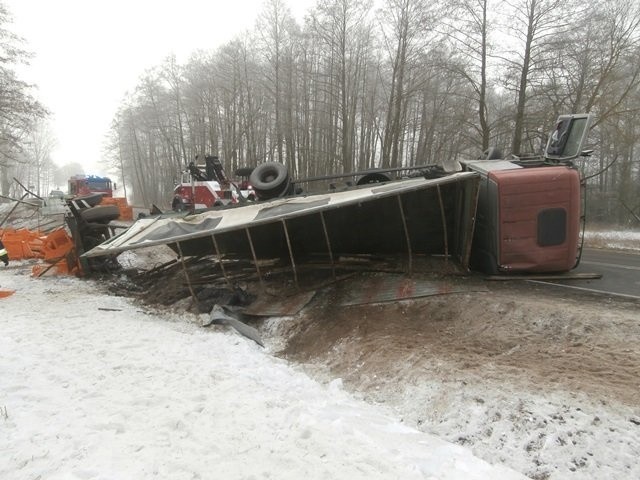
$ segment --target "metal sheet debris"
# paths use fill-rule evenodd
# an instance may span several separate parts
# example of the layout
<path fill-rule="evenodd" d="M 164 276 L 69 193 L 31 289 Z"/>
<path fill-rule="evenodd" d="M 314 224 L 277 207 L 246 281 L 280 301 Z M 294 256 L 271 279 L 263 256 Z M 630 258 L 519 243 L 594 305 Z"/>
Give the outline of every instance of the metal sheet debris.
<path fill-rule="evenodd" d="M 430 296 L 458 293 L 468 293 L 472 291 L 487 291 L 486 287 L 474 286 L 473 290 L 467 284 L 454 282 L 449 279 L 425 279 L 396 275 L 376 275 L 349 280 L 349 288 L 343 288 L 342 298 L 337 302 L 341 306 L 350 306 L 398 301 Z"/>
<path fill-rule="evenodd" d="M 244 314 L 258 316 L 292 316 L 296 314 L 309 303 L 316 293 L 315 291 L 310 291 L 288 296 L 275 296 L 264 293 L 260 296 L 245 309 L 243 311 Z"/>
<path fill-rule="evenodd" d="M 244 323 L 233 316 L 233 313 L 229 312 L 219 305 L 214 305 L 211 311 L 210 316 L 207 320 L 202 323 L 203 328 L 213 324 L 227 325 L 232 327 L 242 335 L 252 340 L 264 348 L 264 344 L 258 331 L 254 328 Z"/>

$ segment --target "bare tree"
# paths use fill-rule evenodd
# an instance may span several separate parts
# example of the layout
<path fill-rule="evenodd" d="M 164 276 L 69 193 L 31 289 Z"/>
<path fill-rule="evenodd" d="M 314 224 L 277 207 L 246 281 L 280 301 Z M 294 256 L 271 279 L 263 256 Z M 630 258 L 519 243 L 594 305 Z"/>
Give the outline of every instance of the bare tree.
<path fill-rule="evenodd" d="M 288 108 L 290 96 L 286 95 L 288 80 L 291 74 L 291 45 L 294 33 L 294 22 L 287 4 L 282 0 L 267 0 L 258 22 L 257 29 L 257 35 L 260 40 L 261 51 L 267 67 L 264 77 L 266 89 L 272 102 L 274 121 L 273 139 L 270 143 L 272 158 L 285 163 L 285 153 L 288 160 L 292 163 L 294 152 L 285 150 L 286 123 L 290 113 Z"/>
<path fill-rule="evenodd" d="M 126 100 L 115 120 L 111 153 L 116 152 L 135 198 L 149 202 L 168 202 L 172 185 L 187 159 L 203 153 L 220 154 L 227 170 L 272 159 L 284 162 L 297 178 L 357 169 L 430 163 L 444 164 L 493 145 L 512 146 L 514 153 L 533 146 L 558 114 L 582 109 L 598 114 L 597 137 L 602 153 L 584 167 L 595 171 L 618 159 L 600 178 L 604 193 L 616 192 L 633 201 L 634 189 L 625 182 L 640 177 L 635 154 L 639 140 L 635 121 L 639 107 L 638 4 L 633 2 L 595 0 L 586 7 L 572 0 L 505 0 L 458 0 L 454 3 L 429 3 L 425 0 L 387 0 L 375 28 L 371 25 L 369 1 L 319 0 L 302 27 L 294 22 L 283 0 L 268 0 L 255 30 L 210 52 L 199 52 L 182 66 L 173 59 L 150 71 Z M 498 30 L 492 21 L 498 14 L 507 19 Z"/>
<path fill-rule="evenodd" d="M 383 132 L 381 152 L 383 167 L 398 167 L 401 162 L 402 143 L 407 113 L 408 98 L 415 90 L 407 84 L 409 79 L 417 77 L 411 75 L 411 69 L 415 67 L 418 55 L 425 50 L 436 21 L 435 11 L 432 4 L 425 0 L 387 0 L 385 6 L 381 12 L 384 37 L 383 41 L 386 49 L 391 67 L 387 87 L 387 103 L 386 118 Z"/>
<path fill-rule="evenodd" d="M 174 115 L 174 123 L 173 127 L 177 138 L 184 165 L 188 164 L 189 158 L 185 146 L 185 134 L 183 124 L 183 118 L 184 112 L 182 104 L 182 85 L 183 79 L 181 66 L 177 64 L 175 55 L 170 55 L 165 61 L 160 72 L 160 78 L 167 82 L 169 87 L 169 91 L 172 97 L 174 108 L 173 117 Z"/>
<path fill-rule="evenodd" d="M 362 101 L 360 84 L 364 81 L 365 63 L 368 59 L 371 40 L 371 24 L 370 19 L 371 3 L 366 1 L 326 0 L 318 3 L 313 13 L 312 34 L 319 44 L 317 69 L 318 67 L 316 113 L 325 117 L 321 127 L 325 134 L 323 150 L 330 164 L 343 171 L 354 171 L 356 152 L 357 112 Z"/>
<path fill-rule="evenodd" d="M 48 192 L 53 178 L 53 170 L 54 166 L 51 159 L 51 154 L 56 144 L 55 138 L 50 128 L 49 124 L 43 121 L 37 121 L 28 134 L 25 143 L 24 153 L 29 166 L 27 182 L 35 187 L 35 192 L 39 195 L 45 196 Z"/>
<path fill-rule="evenodd" d="M 591 49 L 581 48 L 581 57 L 586 60 L 585 73 L 579 77 L 586 79 L 574 88 L 573 103 L 575 110 L 581 108 L 588 113 L 598 108 L 598 121 L 603 121 L 613 115 L 627 111 L 624 105 L 626 98 L 637 89 L 640 82 L 640 4 L 636 2 L 629 2 L 622 0 L 607 0 L 599 3 L 592 12 L 590 22 L 595 27 L 588 31 L 596 37 Z M 574 44 L 580 48 L 589 43 L 586 35 L 580 35 Z"/>
<path fill-rule="evenodd" d="M 468 82 L 472 89 L 477 107 L 477 123 L 473 122 L 471 126 L 478 134 L 482 151 L 486 150 L 490 147 L 491 131 L 488 104 L 489 72 L 488 72 L 491 47 L 490 34 L 494 26 L 490 18 L 491 13 L 490 8 L 496 5 L 492 0 L 457 0 L 451 3 L 452 10 L 451 17 L 443 23 L 445 29 L 444 32 L 450 40 L 455 53 L 462 61 L 448 62 L 448 67 L 452 68 Z"/>
<path fill-rule="evenodd" d="M 562 40 L 572 27 L 571 21 L 578 19 L 578 9 L 571 1 L 555 0 L 505 0 L 507 8 L 505 12 L 508 16 L 508 30 L 509 38 L 513 39 L 513 47 L 505 59 L 512 74 L 514 83 L 510 85 L 516 96 L 512 143 L 511 148 L 512 153 L 518 155 L 521 151 L 525 126 L 526 107 L 529 96 L 528 88 L 537 75 L 543 71 L 549 58 L 548 54 L 555 42 Z"/>
<path fill-rule="evenodd" d="M 18 65 L 28 63 L 31 54 L 23 48 L 23 40 L 6 28 L 11 22 L 11 17 L 5 6 L 0 2 L 0 191 L 4 194 L 8 194 L 10 183 L 10 176 L 9 171 L 20 157 L 25 136 L 33 127 L 36 120 L 45 117 L 47 113 L 45 108 L 32 97 L 33 86 L 20 79 L 15 70 Z"/>

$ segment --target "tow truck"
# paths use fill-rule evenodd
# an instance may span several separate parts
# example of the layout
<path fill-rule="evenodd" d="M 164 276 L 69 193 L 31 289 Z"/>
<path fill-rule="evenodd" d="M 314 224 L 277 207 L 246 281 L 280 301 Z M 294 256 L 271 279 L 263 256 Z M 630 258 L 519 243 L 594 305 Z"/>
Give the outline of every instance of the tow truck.
<path fill-rule="evenodd" d="M 176 185 L 172 202 L 172 211 L 192 211 L 238 203 L 244 200 L 255 200 L 255 195 L 252 188 L 244 178 L 239 184 L 230 180 L 225 173 L 218 156 L 207 155 L 204 164 L 198 164 L 198 155 L 195 162 L 190 162 L 187 168 L 182 174 L 181 182 Z M 239 169 L 236 173 L 246 178 L 252 169 Z"/>

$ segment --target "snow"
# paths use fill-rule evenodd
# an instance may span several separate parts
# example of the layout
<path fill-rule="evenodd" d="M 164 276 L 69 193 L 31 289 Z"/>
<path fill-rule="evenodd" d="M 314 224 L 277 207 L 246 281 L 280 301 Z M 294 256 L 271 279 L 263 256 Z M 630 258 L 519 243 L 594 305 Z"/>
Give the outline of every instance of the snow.
<path fill-rule="evenodd" d="M 622 250 L 640 251 L 640 231 L 636 230 L 600 230 L 594 229 L 592 230 L 586 230 L 584 234 L 585 239 L 585 243 L 604 248 Z"/>
<path fill-rule="evenodd" d="M 27 263 L 12 262 L 10 269 L 0 269 L 0 288 L 15 290 L 13 295 L 0 299 L 0 479 L 88 480 L 165 478 L 174 480 L 206 478 L 235 479 L 519 479 L 525 477 L 499 464 L 492 465 L 472 455 L 468 449 L 405 426 L 390 410 L 368 404 L 344 391 L 338 378 L 325 385 L 232 331 L 199 327 L 204 319 L 193 315 L 148 310 L 125 298 L 107 295 L 92 281 L 66 277 L 30 278 Z"/>
<path fill-rule="evenodd" d="M 455 306 L 444 300 L 399 302 L 348 311 L 329 322 L 313 319 L 293 327 L 285 319 L 270 319 L 261 331 L 267 346 L 282 337 L 296 340 L 294 349 L 289 342 L 288 358 L 299 361 L 316 378 L 343 377 L 345 387 L 362 395 L 368 402 L 392 408 L 403 423 L 471 449 L 474 454 L 492 463 L 502 463 L 537 480 L 594 479 L 640 479 L 640 435 L 640 403 L 638 399 L 638 350 L 635 346 L 639 329 L 637 305 L 594 298 L 552 296 L 529 286 L 509 287 L 504 291 L 494 285 L 488 293 L 456 295 Z"/>

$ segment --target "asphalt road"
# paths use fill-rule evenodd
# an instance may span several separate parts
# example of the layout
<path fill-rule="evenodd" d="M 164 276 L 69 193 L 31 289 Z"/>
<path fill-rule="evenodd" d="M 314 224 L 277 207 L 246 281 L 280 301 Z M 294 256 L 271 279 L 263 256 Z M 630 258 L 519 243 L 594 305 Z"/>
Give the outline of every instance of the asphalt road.
<path fill-rule="evenodd" d="M 591 280 L 577 280 L 547 281 L 541 282 L 555 284 L 565 287 L 631 298 L 640 299 L 640 254 L 611 250 L 584 248 L 580 264 L 572 273 L 594 273 L 601 274 L 603 278 Z"/>

